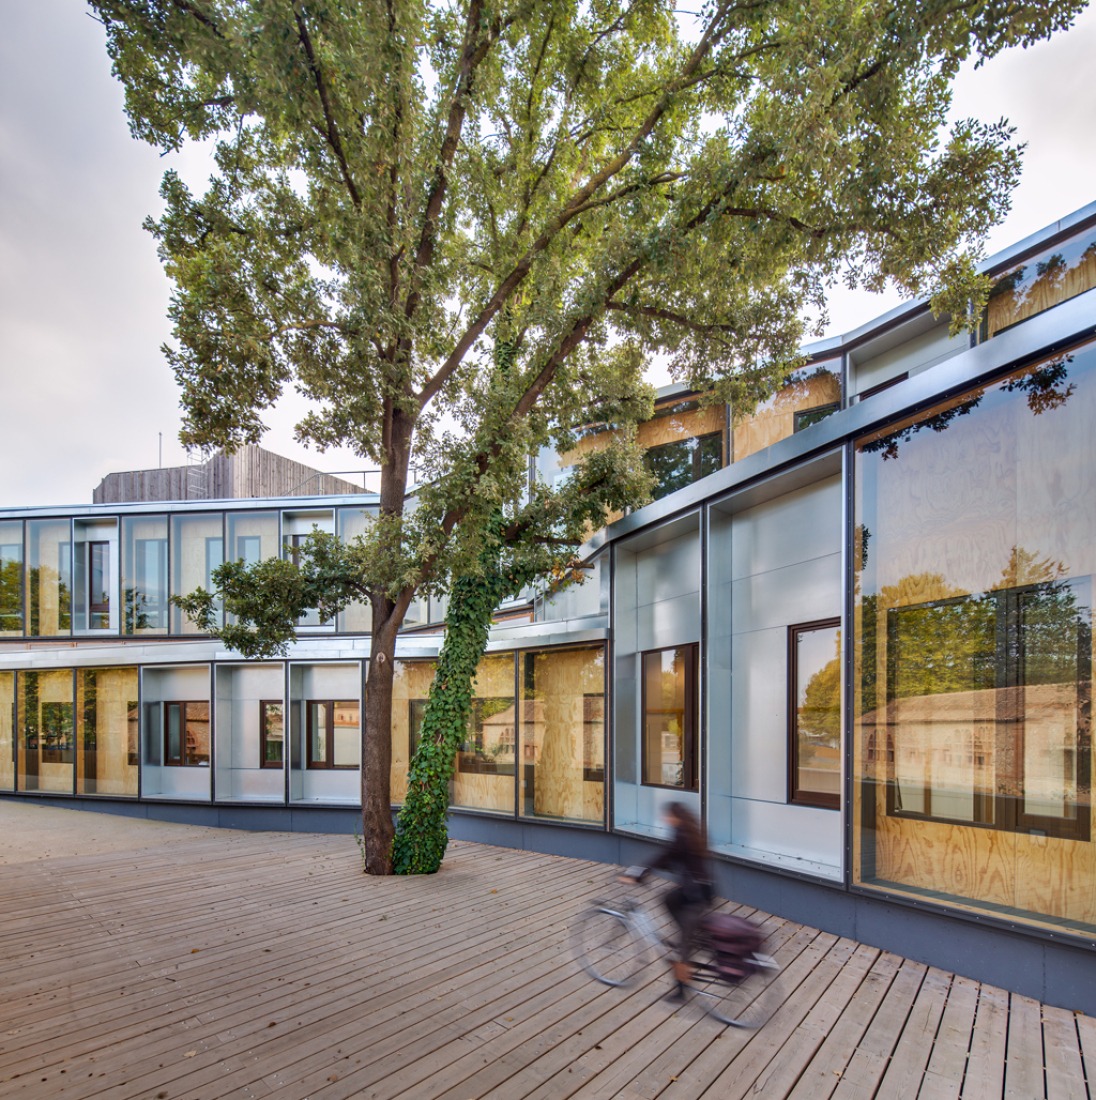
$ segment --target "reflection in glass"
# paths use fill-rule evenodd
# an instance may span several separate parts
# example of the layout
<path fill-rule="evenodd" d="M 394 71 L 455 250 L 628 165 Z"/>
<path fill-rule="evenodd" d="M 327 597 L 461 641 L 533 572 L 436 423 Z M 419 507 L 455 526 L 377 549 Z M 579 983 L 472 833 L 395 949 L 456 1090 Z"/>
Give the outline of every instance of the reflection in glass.
<path fill-rule="evenodd" d="M 187 701 L 183 702 L 167 702 L 163 703 L 164 746 L 163 763 L 168 766 L 193 767 L 208 767 L 210 762 L 210 707 L 208 701 Z"/>
<path fill-rule="evenodd" d="M 965 393 L 860 442 L 856 456 L 856 559 L 854 760 L 855 881 L 1086 933 L 1096 928 L 1096 896 L 1070 885 L 1096 872 L 1091 825 L 1092 574 L 1096 572 L 1096 467 L 1096 347 L 1090 344 Z"/>
<path fill-rule="evenodd" d="M 801 430 L 839 408 L 842 396 L 841 367 L 837 360 L 810 364 L 793 373 L 776 394 L 759 404 L 752 414 L 736 419 L 733 434 L 732 458 L 735 463 Z"/>
<path fill-rule="evenodd" d="M 44 791 L 69 794 L 73 793 L 75 747 L 73 701 L 73 675 L 69 669 L 46 672 L 28 671 L 18 673 L 18 707 L 20 734 L 18 758 L 18 789 L 30 791 Z"/>
<path fill-rule="evenodd" d="M 282 702 L 278 701 L 264 701 L 260 703 L 260 728 L 261 734 L 260 757 L 260 766 L 264 768 L 282 768 L 284 761 L 284 710 Z"/>
<path fill-rule="evenodd" d="M 71 526 L 68 520 L 33 520 L 27 522 L 27 599 L 30 636 L 41 637 L 67 635 L 71 632 Z"/>
<path fill-rule="evenodd" d="M 18 636 L 23 634 L 23 537 L 22 522 L 0 522 L 0 636 Z"/>
<path fill-rule="evenodd" d="M 839 620 L 828 621 L 789 627 L 790 741 L 791 759 L 789 799 L 796 803 L 837 809 L 840 799 L 841 693 Z"/>
<path fill-rule="evenodd" d="M 223 515 L 218 513 L 206 515 L 176 515 L 171 518 L 171 534 L 170 557 L 173 595 L 188 595 L 200 587 L 208 591 L 213 588 L 212 572 L 223 560 Z M 172 632 L 178 634 L 200 633 L 200 629 L 178 608 L 172 608 Z"/>
<path fill-rule="evenodd" d="M 307 766 L 311 769 L 341 769 L 358 767 L 360 760 L 360 719 L 359 704 L 357 700 L 345 701 L 307 701 L 306 708 Z"/>
<path fill-rule="evenodd" d="M 697 706 L 696 645 L 681 646 L 642 654 L 643 714 L 643 784 L 696 790 L 696 714 Z"/>
<path fill-rule="evenodd" d="M 515 674 L 513 654 L 484 657 L 477 668 L 467 738 L 458 751 L 452 787 L 452 804 L 460 807 L 495 811 L 513 814 L 515 806 L 516 737 Z"/>
<path fill-rule="evenodd" d="M 164 633 L 168 630 L 168 522 L 165 516 L 143 517 L 123 517 L 122 524 L 122 572 L 123 632 L 128 635 Z"/>
<path fill-rule="evenodd" d="M 1096 286 L 1096 232 L 1091 228 L 1084 233 L 1033 256 L 1000 277 L 991 292 L 982 324 L 981 338 L 985 339 Z"/>
<path fill-rule="evenodd" d="M 11 791 L 15 786 L 15 672 L 0 671 L 0 790 Z"/>
<path fill-rule="evenodd" d="M 720 469 L 723 464 L 723 432 L 719 432 L 662 444 L 646 451 L 643 459 L 656 480 L 652 493 L 654 499 L 659 499 Z"/>

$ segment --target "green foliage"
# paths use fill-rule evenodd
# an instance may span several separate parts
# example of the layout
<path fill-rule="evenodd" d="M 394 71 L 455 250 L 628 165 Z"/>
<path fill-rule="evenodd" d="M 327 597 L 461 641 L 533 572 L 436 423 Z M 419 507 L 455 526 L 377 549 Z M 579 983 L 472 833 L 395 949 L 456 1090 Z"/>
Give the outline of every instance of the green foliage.
<path fill-rule="evenodd" d="M 477 571 L 482 534 L 494 514 L 526 534 L 541 504 L 547 525 L 539 542 L 523 533 L 511 562 L 537 569 L 551 562 L 545 547 L 576 532 L 565 498 L 586 501 L 592 526 L 610 492 L 596 465 L 612 466 L 619 490 L 648 491 L 628 446 L 590 464 L 584 489 L 537 490 L 523 507 L 527 457 L 545 445 L 563 446 L 592 418 L 629 429 L 650 399 L 641 377 L 650 355 L 660 354 L 677 379 L 748 411 L 795 365 L 808 309 L 819 311 L 832 280 L 927 294 L 959 324 L 972 323 L 964 302 L 988 293 L 974 269 L 986 232 L 1003 217 L 1020 165 L 1007 123 L 959 122 L 946 137 L 951 80 L 964 60 L 1031 43 L 1068 26 L 1085 0 L 770 0 L 742 5 L 716 0 L 685 14 L 667 0 L 468 0 L 380 4 L 350 0 L 87 0 L 102 23 L 134 137 L 172 151 L 189 139 L 212 142 L 218 168 L 201 196 L 170 171 L 163 180 L 164 214 L 147 222 L 173 286 L 174 343 L 164 351 L 182 390 L 185 442 L 232 448 L 261 438 L 263 414 L 289 386 L 314 402 L 297 435 L 322 449 L 341 444 L 381 467 L 380 516 L 367 536 L 346 553 L 317 548 L 314 573 L 281 564 L 221 574 L 231 624 L 221 635 L 244 654 L 284 651 L 298 610 L 312 605 L 328 616 L 355 590 L 373 604 L 373 676 L 389 676 L 398 626 L 416 593 Z M 374 827 L 387 820 L 387 772 L 379 755 L 365 785 Z M 405 496 L 412 461 L 428 486 L 410 515 Z M 187 612 L 208 620 L 213 603 L 197 595 Z M 391 736 L 365 722 L 363 737 Z"/>

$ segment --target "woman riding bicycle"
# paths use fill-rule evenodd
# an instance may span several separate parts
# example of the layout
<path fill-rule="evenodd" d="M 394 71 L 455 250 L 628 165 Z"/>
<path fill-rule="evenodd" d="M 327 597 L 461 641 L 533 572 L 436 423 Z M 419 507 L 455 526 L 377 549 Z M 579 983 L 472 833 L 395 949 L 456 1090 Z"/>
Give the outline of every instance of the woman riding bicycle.
<path fill-rule="evenodd" d="M 713 896 L 712 882 L 708 867 L 708 855 L 699 821 L 689 808 L 682 803 L 675 801 L 664 805 L 662 812 L 665 821 L 672 830 L 671 840 L 659 857 L 648 866 L 622 876 L 624 881 L 641 881 L 650 870 L 667 870 L 676 878 L 676 884 L 664 894 L 663 901 L 678 930 L 676 958 L 673 965 L 677 984 L 672 999 L 683 999 L 686 985 L 692 976 L 691 954 L 700 921 Z"/>

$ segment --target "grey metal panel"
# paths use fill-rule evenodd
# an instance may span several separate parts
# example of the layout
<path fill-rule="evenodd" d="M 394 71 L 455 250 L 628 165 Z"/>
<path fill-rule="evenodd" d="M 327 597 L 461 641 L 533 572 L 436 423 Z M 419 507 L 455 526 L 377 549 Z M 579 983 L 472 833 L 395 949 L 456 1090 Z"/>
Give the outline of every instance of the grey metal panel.
<path fill-rule="evenodd" d="M 641 606 L 636 613 L 636 641 L 640 651 L 688 644 L 699 641 L 700 621 L 699 594 L 694 592 L 674 599 Z"/>
<path fill-rule="evenodd" d="M 637 583 L 637 598 L 640 606 L 674 599 L 686 593 L 698 592 L 700 585 L 700 549 L 698 533 L 694 532 L 685 537 L 666 542 L 639 553 L 636 557 Z"/>
<path fill-rule="evenodd" d="M 731 801 L 731 845 L 752 851 L 754 858 L 763 863 L 776 862 L 775 856 L 785 865 L 800 866 L 811 863 L 810 872 L 818 874 L 825 873 L 837 880 L 841 879 L 843 838 L 841 816 L 838 811 L 785 804 L 784 800 L 768 801 L 758 798 L 735 797 Z"/>
<path fill-rule="evenodd" d="M 732 593 L 732 611 L 733 631 L 736 636 L 750 631 L 841 616 L 841 556 L 840 551 L 752 576 L 746 576 L 734 583 Z"/>
<path fill-rule="evenodd" d="M 732 705 L 730 715 L 731 737 L 731 793 L 784 802 L 787 796 L 786 631 L 781 627 L 751 633 L 735 638 Z"/>

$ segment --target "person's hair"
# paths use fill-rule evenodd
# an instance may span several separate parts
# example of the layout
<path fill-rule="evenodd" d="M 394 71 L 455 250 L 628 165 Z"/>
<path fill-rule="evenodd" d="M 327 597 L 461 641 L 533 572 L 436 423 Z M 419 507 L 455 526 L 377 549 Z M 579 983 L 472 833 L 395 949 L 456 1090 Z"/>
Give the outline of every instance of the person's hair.
<path fill-rule="evenodd" d="M 690 808 L 681 802 L 673 801 L 665 804 L 663 812 L 671 816 L 675 821 L 684 838 L 689 852 L 703 859 L 706 855 L 706 842 L 701 824 L 697 817 Z"/>

